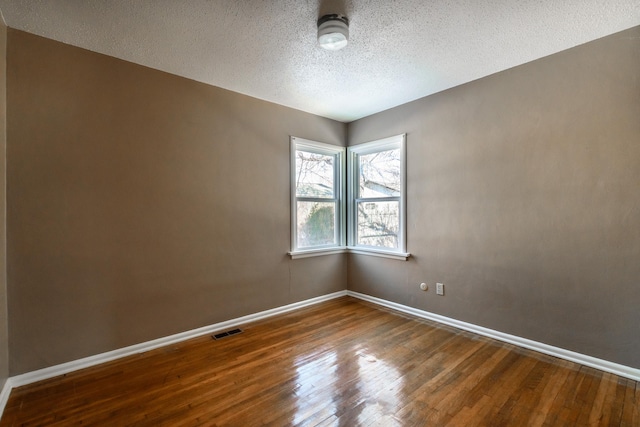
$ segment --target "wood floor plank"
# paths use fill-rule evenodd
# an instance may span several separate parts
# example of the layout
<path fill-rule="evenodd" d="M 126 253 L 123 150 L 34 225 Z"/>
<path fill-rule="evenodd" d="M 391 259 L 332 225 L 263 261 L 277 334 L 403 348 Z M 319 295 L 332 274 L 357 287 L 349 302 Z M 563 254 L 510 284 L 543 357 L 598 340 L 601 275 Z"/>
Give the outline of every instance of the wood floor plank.
<path fill-rule="evenodd" d="M 624 378 L 624 385 L 623 389 L 625 394 L 622 403 L 622 407 L 620 419 L 620 426 L 631 426 L 631 424 L 633 413 L 633 400 L 635 396 L 635 386 L 629 388 L 629 380 Z"/>
<path fill-rule="evenodd" d="M 0 427 L 93 425 L 118 426 L 310 426 L 499 426 L 640 425 L 640 388 L 636 382 L 452 328 L 382 308 L 348 297 L 344 297 L 242 326 L 243 333 L 220 340 L 204 336 L 12 390 Z"/>

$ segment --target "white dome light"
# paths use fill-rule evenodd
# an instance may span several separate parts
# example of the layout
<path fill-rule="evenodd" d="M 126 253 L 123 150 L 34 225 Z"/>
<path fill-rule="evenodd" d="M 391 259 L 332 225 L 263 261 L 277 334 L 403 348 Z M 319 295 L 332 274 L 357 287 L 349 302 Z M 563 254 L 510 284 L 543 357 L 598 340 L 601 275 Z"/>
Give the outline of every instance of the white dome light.
<path fill-rule="evenodd" d="M 348 26 L 349 22 L 347 18 L 341 15 L 333 14 L 325 15 L 318 20 L 318 42 L 322 48 L 333 51 L 342 49 L 347 45 L 348 41 L 349 31 Z"/>

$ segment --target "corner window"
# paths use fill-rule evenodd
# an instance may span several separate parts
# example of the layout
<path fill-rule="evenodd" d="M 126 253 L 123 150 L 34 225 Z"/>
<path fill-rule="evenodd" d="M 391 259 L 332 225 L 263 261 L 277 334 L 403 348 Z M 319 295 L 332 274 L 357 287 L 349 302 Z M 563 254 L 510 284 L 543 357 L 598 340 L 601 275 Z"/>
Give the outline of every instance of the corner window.
<path fill-rule="evenodd" d="M 341 249 L 344 245 L 344 171 L 344 148 L 299 138 L 291 137 L 291 157 L 292 231 L 291 256 L 302 256 L 306 253 L 329 252 L 333 249 Z"/>
<path fill-rule="evenodd" d="M 345 252 L 373 255 L 405 260 L 411 255 L 406 252 L 406 171 L 405 134 L 354 146 L 347 149 L 345 161 L 345 148 L 295 137 L 291 137 L 291 249 L 289 253 L 293 259 L 297 258 Z M 346 170 L 349 179 L 344 179 Z"/>
<path fill-rule="evenodd" d="M 391 252 L 406 256 L 405 220 L 406 214 L 405 134 L 354 146 L 348 149 L 349 167 L 349 246 L 357 250 Z"/>

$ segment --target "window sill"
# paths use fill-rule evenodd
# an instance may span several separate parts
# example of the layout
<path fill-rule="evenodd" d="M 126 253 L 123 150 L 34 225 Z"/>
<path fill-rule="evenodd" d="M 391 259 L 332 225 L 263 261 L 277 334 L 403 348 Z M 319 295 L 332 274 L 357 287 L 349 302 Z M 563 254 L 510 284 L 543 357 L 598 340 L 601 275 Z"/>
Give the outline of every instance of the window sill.
<path fill-rule="evenodd" d="M 348 253 L 387 258 L 405 261 L 412 255 L 408 253 L 387 251 L 369 248 L 349 247 L 335 247 L 331 248 L 327 248 L 293 251 L 287 253 L 292 259 L 296 259 L 320 256 L 344 253 Z"/>
<path fill-rule="evenodd" d="M 409 253 L 390 251 L 381 250 L 372 248 L 348 247 L 346 252 L 354 254 L 373 256 L 399 260 L 405 261 L 412 255 Z"/>
<path fill-rule="evenodd" d="M 343 253 L 347 252 L 345 247 L 332 247 L 330 248 L 326 248 L 305 250 L 301 250 L 288 252 L 288 255 L 293 259 L 313 257 Z"/>

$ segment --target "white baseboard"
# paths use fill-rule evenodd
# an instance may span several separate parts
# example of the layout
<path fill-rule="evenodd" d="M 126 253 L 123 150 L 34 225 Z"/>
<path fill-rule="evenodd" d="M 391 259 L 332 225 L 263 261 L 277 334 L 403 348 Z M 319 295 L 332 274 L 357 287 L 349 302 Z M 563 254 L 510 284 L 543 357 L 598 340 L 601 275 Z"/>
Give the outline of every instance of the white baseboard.
<path fill-rule="evenodd" d="M 260 320 L 347 295 L 347 291 L 340 291 L 334 293 L 298 302 L 253 314 L 180 333 L 115 350 L 69 362 L 11 377 L 7 381 L 12 388 L 27 385 L 39 381 L 51 378 L 132 355 L 146 352 L 151 350 L 215 332 L 238 327 L 244 324 Z"/>
<path fill-rule="evenodd" d="M 546 344 L 501 332 L 458 320 L 400 304 L 352 291 L 347 291 L 347 295 L 366 301 L 389 308 L 421 318 L 434 321 L 498 340 L 573 362 L 634 380 L 640 382 L 640 369 L 630 367 Z"/>
<path fill-rule="evenodd" d="M 0 393 L 0 418 L 3 413 L 6 405 L 8 401 L 11 391 L 13 387 L 11 380 L 11 378 L 8 378 L 5 382 Z"/>

